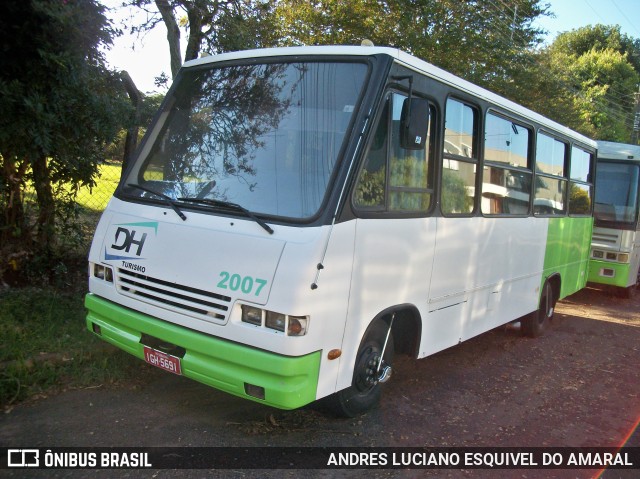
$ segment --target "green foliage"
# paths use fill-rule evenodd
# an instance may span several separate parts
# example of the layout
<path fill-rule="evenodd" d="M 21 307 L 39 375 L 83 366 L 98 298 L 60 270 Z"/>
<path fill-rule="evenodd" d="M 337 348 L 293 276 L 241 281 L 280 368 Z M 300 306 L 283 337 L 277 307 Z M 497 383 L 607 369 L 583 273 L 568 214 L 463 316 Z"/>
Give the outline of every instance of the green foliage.
<path fill-rule="evenodd" d="M 389 178 L 391 189 L 388 208 L 392 210 L 417 211 L 425 211 L 430 207 L 431 195 L 427 192 L 402 190 L 402 188 L 426 188 L 427 182 L 428 166 L 424 159 L 411 157 L 392 157 L 390 164 L 390 173 Z M 386 168 L 382 167 L 373 173 L 365 169 L 361 171 L 355 193 L 356 204 L 361 207 L 385 207 L 385 200 Z"/>
<path fill-rule="evenodd" d="M 553 44 L 539 53 L 537 59 L 537 83 L 528 91 L 536 93 L 527 97 L 538 111 L 592 138 L 613 141 L 630 142 L 634 107 L 634 94 L 640 81 L 640 72 L 637 59 L 640 53 L 640 43 L 620 34 L 619 27 L 596 26 L 579 29 L 559 35 Z"/>
<path fill-rule="evenodd" d="M 122 169 L 122 164 L 118 162 L 109 162 L 99 166 L 98 180 L 93 187 L 85 186 L 79 189 L 76 199 L 76 204 L 86 212 L 92 212 L 99 214 L 105 209 L 108 202 L 111 198 L 119 182 Z"/>
<path fill-rule="evenodd" d="M 385 182 L 385 169 L 381 169 L 375 172 L 370 172 L 362 169 L 358 182 L 355 195 L 356 204 L 362 207 L 384 206 Z"/>
<path fill-rule="evenodd" d="M 582 56 L 594 50 L 598 51 L 611 50 L 618 52 L 622 55 L 625 56 L 636 72 L 640 72 L 640 39 L 634 39 L 626 35 L 621 33 L 619 26 L 610 26 L 599 24 L 592 26 L 588 26 L 560 34 L 555 40 L 549 49 L 555 53 L 563 53 L 567 55 L 571 55 Z"/>
<path fill-rule="evenodd" d="M 50 289 L 41 290 L 26 289 L 22 290 L 8 290 L 0 293 L 0 404 L 5 407 L 38 394 L 45 394 L 51 389 L 98 386 L 133 376 L 133 369 L 128 367 L 135 362 L 127 355 L 109 347 L 86 330 L 84 318 L 86 314 L 80 294 L 69 295 Z"/>
<path fill-rule="evenodd" d="M 589 214 L 591 211 L 591 199 L 587 191 L 577 185 L 572 183 L 570 186 L 569 209 L 570 214 Z"/>
<path fill-rule="evenodd" d="M 442 191 L 441 208 L 443 212 L 447 214 L 456 213 L 465 213 L 470 211 L 473 204 L 473 197 L 469 195 L 463 179 L 459 177 L 455 171 L 445 168 L 442 172 Z"/>
<path fill-rule="evenodd" d="M 36 249 L 48 249 L 54 246 L 56 215 L 63 223 L 72 219 L 71 210 L 65 206 L 81 185 L 92 185 L 105 147 L 114 137 L 119 129 L 130 121 L 131 109 L 118 75 L 105 68 L 100 47 L 109 44 L 113 33 L 103 13 L 104 8 L 94 0 L 68 0 L 64 2 L 31 0 L 24 2 L 4 2 L 0 8 L 0 29 L 3 47 L 0 60 L 0 139 L 0 236 L 4 243 L 18 241 L 21 247 L 29 244 Z M 26 186 L 32 184 L 36 194 L 37 210 L 33 217 L 25 213 Z"/>
<path fill-rule="evenodd" d="M 431 194 L 423 191 L 409 191 L 397 188 L 425 188 L 427 184 L 428 165 L 424 158 L 408 156 L 406 157 L 392 157 L 390 167 L 390 185 L 392 189 L 390 193 L 390 210 L 417 211 L 425 211 L 429 208 L 431 199 Z"/>
<path fill-rule="evenodd" d="M 277 11 L 281 24 L 280 44 L 344 44 L 359 45 L 363 39 L 368 39 L 377 45 L 398 47 L 460 76 L 485 86 L 506 84 L 512 71 L 518 70 L 528 56 L 527 49 L 539 44 L 542 32 L 532 26 L 532 20 L 548 12 L 539 0 L 520 0 L 512 3 L 509 9 L 491 0 L 425 0 L 419 1 L 397 0 L 384 1 L 362 0 L 347 2 L 339 0 L 325 0 L 314 2 L 300 2 L 296 0 L 285 0 L 278 3 Z M 515 18 L 513 8 L 516 4 L 518 9 Z"/>
<path fill-rule="evenodd" d="M 154 116 L 158 110 L 164 98 L 164 94 L 154 94 L 142 96 L 142 102 L 139 119 L 139 128 L 137 142 L 139 146 L 147 127 L 151 122 Z M 103 151 L 102 156 L 104 159 L 114 161 L 122 161 L 124 157 L 125 144 L 127 133 L 127 129 L 123 127 L 117 133 L 111 142 L 107 144 Z"/>
<path fill-rule="evenodd" d="M 154 28 L 161 20 L 169 31 L 167 35 L 173 78 L 182 62 L 181 51 L 181 29 L 186 33 L 185 61 L 195 59 L 203 52 L 211 54 L 255 48 L 273 46 L 276 42 L 277 29 L 273 13 L 277 0 L 230 0 L 225 2 L 208 0 L 173 0 L 169 2 L 158 2 L 154 0 L 126 0 L 123 5 L 143 9 L 146 13 L 147 20 L 142 24 L 131 26 L 131 32 L 146 32 Z M 157 79 L 160 84 L 165 83 L 166 77 Z"/>

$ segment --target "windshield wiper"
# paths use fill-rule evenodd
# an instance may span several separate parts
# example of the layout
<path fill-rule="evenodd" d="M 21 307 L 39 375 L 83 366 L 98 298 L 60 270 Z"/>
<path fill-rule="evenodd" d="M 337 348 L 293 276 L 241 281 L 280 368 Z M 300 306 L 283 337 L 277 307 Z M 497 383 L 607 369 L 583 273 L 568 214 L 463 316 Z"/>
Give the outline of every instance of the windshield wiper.
<path fill-rule="evenodd" d="M 179 201 L 189 202 L 217 207 L 229 208 L 243 213 L 257 223 L 270 234 L 274 234 L 274 230 L 270 226 L 251 211 L 238 204 L 221 200 L 184 197 L 186 198 L 178 198 Z"/>
<path fill-rule="evenodd" d="M 137 184 L 126 184 L 126 186 L 139 189 L 146 192 L 154 195 L 164 200 L 178 215 L 184 222 L 187 219 L 183 212 L 179 208 L 174 200 L 170 197 L 164 194 L 142 186 Z"/>

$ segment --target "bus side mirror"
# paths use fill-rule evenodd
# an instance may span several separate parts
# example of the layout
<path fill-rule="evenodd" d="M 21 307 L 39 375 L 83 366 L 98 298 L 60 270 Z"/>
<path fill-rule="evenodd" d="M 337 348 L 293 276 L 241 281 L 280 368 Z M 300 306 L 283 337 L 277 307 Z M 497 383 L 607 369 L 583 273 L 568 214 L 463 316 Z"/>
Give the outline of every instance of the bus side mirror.
<path fill-rule="evenodd" d="M 400 142 L 402 148 L 412 150 L 420 150 L 424 149 L 426 143 L 429 121 L 429 104 L 428 100 L 421 98 L 411 97 L 404 100 L 402 108 L 400 125 L 401 129 Z"/>

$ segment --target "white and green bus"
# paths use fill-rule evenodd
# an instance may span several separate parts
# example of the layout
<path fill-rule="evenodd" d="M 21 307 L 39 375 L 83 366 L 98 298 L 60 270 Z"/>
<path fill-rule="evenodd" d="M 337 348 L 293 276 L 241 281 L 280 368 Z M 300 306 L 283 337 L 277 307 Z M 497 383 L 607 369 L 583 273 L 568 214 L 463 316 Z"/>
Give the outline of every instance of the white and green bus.
<path fill-rule="evenodd" d="M 592 224 L 592 174 L 596 143 L 529 110 L 394 48 L 336 46 L 283 48 L 229 53 L 190 61 L 182 68 L 98 225 L 90 254 L 87 328 L 100 337 L 151 364 L 227 392 L 282 409 L 294 409 L 324 397 L 343 415 L 357 415 L 378 402 L 382 385 L 391 376 L 394 353 L 421 359 L 499 326 L 521 319 L 524 332 L 537 337 L 552 319 L 555 302 L 586 285 Z"/>
<path fill-rule="evenodd" d="M 594 217 L 594 227 L 589 275 L 589 283 L 613 287 L 624 296 L 628 296 L 633 290 L 640 280 L 640 232 L 639 209 L 640 174 L 640 146 L 598 140 L 597 167 L 596 176 L 598 185 L 595 194 Z"/>

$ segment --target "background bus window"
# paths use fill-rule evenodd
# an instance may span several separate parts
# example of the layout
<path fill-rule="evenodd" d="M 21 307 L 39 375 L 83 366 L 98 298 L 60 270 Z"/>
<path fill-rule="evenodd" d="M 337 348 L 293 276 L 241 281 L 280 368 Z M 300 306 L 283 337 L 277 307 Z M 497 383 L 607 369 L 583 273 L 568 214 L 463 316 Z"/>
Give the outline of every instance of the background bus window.
<path fill-rule="evenodd" d="M 589 182 L 591 165 L 593 160 L 593 155 L 575 146 L 571 150 L 570 173 L 571 183 L 570 181 L 569 204 L 569 214 L 574 215 L 587 215 L 591 214 L 593 193 L 591 184 Z"/>
<path fill-rule="evenodd" d="M 534 215 L 564 215 L 566 211 L 566 199 L 567 181 L 565 177 L 565 159 L 568 148 L 566 144 L 543 133 L 539 132 L 537 136 L 536 149 L 536 171 L 534 205 Z"/>
<path fill-rule="evenodd" d="M 597 175 L 597 186 L 595 197 L 595 206 L 594 213 L 596 224 L 617 223 L 624 223 L 633 225 L 637 217 L 638 193 L 638 187 L 640 168 L 637 164 L 611 163 L 598 160 Z"/>
<path fill-rule="evenodd" d="M 433 192 L 430 182 L 429 160 L 432 142 L 430 125 L 424 150 L 408 150 L 400 147 L 400 121 L 403 102 L 408 97 L 394 92 L 387 99 L 367 154 L 364 166 L 360 173 L 355 195 L 355 203 L 358 207 L 376 210 L 399 211 L 409 212 L 424 211 L 429 209 Z M 432 107 L 430 116 L 433 117 L 434 112 Z M 425 122 L 430 122 L 430 118 L 425 118 Z"/>
<path fill-rule="evenodd" d="M 528 169 L 529 147 L 531 133 L 529 129 L 517 124 L 510 120 L 488 112 L 486 121 L 485 134 L 485 161 L 482 190 L 482 213 L 489 215 L 528 215 L 532 183 L 532 172 Z"/>
<path fill-rule="evenodd" d="M 442 213 L 446 215 L 469 214 L 474 212 L 477 168 L 478 161 L 476 151 L 477 140 L 475 132 L 477 131 L 477 113 L 475 109 L 459 101 L 449 98 L 446 105 L 445 133 L 443 157 L 441 207 Z"/>

